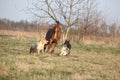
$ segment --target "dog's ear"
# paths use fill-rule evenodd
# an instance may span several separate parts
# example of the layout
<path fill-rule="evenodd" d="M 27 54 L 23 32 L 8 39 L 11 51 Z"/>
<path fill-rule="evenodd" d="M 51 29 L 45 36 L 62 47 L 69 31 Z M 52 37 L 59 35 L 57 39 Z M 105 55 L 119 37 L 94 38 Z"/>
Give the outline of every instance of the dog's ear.
<path fill-rule="evenodd" d="M 45 43 L 46 45 L 49 41 L 45 39 Z"/>
<path fill-rule="evenodd" d="M 65 39 L 65 43 L 67 40 L 68 39 Z"/>
<path fill-rule="evenodd" d="M 70 40 L 67 41 L 70 42 Z"/>
<path fill-rule="evenodd" d="M 46 40 L 46 42 L 50 42 L 48 41 Z"/>

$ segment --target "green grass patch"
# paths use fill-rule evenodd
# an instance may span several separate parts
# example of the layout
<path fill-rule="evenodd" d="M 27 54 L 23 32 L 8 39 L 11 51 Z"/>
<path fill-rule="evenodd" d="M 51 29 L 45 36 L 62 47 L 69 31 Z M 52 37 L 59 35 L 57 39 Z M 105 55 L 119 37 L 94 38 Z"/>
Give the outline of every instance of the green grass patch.
<path fill-rule="evenodd" d="M 36 68 L 33 68 L 31 72 L 31 76 L 38 75 L 45 75 L 45 72 L 42 72 L 44 71 Z"/>
<path fill-rule="evenodd" d="M 120 54 L 120 47 L 117 48 L 107 47 L 105 45 L 101 45 L 91 44 L 87 45 L 80 43 L 82 44 L 76 44 L 72 43 L 75 44 L 71 47 L 74 47 L 72 48 L 78 50 L 82 52 L 83 50 L 83 52 L 92 53 L 104 53 L 102 52 L 106 53 L 115 54 Z"/>

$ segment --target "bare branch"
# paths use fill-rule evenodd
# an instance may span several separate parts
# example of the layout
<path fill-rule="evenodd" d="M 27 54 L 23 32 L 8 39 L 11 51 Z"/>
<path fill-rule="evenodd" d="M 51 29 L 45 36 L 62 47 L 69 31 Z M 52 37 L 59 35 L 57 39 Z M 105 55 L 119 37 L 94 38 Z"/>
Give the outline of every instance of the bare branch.
<path fill-rule="evenodd" d="M 57 18 L 53 9 L 50 4 L 53 2 L 48 3 L 48 0 L 45 0 L 46 5 L 48 6 L 48 11 L 50 9 L 51 12 L 52 12 L 53 15 L 52 17 L 56 22 Z M 52 15 L 48 12 L 47 13 L 49 13 L 49 15 Z M 53 17 L 54 16 L 54 18 Z M 46 11 L 45 11 L 46 12 Z M 50 16 L 51 17 L 51 16 Z"/>
<path fill-rule="evenodd" d="M 57 19 L 52 16 L 49 12 L 50 11 L 47 11 L 43 9 L 40 9 L 49 15 L 53 20 L 57 21 Z"/>
<path fill-rule="evenodd" d="M 65 7 L 60 0 L 59 1 L 57 0 L 55 1 L 60 10 L 60 13 L 64 19 L 64 20 L 67 24 L 66 12 L 68 11 L 63 12 L 65 11 L 63 11 Z"/>
<path fill-rule="evenodd" d="M 32 13 L 38 17 L 43 18 L 50 18 L 55 21 L 59 21 L 62 26 L 64 24 L 66 26 L 67 30 L 66 35 L 65 35 L 66 37 L 71 27 L 79 24 L 84 24 L 88 25 L 88 24 L 92 24 L 92 22 L 90 23 L 90 18 L 91 20 L 93 15 L 91 15 L 92 10 L 94 2 L 93 0 L 42 0 L 42 1 L 40 0 L 40 6 L 38 4 L 36 5 L 35 3 L 34 7 L 42 13 L 40 14 L 35 14 L 38 12 L 33 13 L 35 12 Z M 39 0 L 36 0 L 38 1 L 39 1 Z M 42 17 L 43 16 L 45 17 Z"/>

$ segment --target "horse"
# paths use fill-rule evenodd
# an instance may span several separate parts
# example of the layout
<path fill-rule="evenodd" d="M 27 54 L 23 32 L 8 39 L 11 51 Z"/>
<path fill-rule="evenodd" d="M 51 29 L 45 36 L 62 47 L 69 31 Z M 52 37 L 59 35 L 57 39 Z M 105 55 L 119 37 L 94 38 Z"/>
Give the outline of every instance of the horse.
<path fill-rule="evenodd" d="M 47 52 L 51 52 L 50 53 L 54 52 L 54 49 L 58 43 L 59 39 L 60 41 L 61 35 L 61 30 L 59 21 L 56 21 L 56 22 L 55 26 L 47 31 L 45 38 L 48 42 L 45 46 L 44 50 Z"/>

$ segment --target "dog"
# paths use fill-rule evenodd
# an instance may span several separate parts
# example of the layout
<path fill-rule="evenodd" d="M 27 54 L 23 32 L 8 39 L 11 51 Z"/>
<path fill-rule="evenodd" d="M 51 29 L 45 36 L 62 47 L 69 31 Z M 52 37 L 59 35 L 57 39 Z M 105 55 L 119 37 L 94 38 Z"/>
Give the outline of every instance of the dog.
<path fill-rule="evenodd" d="M 37 52 L 37 44 L 35 43 L 36 44 L 32 44 L 32 47 L 31 45 L 29 53 L 31 54 Z"/>
<path fill-rule="evenodd" d="M 30 49 L 29 53 L 31 53 L 29 54 L 37 52 L 38 54 L 42 51 L 43 54 L 44 50 L 44 45 L 48 43 L 49 42 L 45 39 L 42 39 L 40 40 L 36 43 L 31 46 Z"/>
<path fill-rule="evenodd" d="M 70 50 L 71 48 L 70 40 L 65 40 L 64 44 L 62 45 L 66 45 Z"/>
<path fill-rule="evenodd" d="M 70 40 L 65 40 L 64 44 L 62 46 L 61 51 L 59 55 L 61 55 L 66 56 L 70 54 L 71 47 Z"/>
<path fill-rule="evenodd" d="M 39 54 L 41 51 L 44 52 L 44 47 L 46 43 L 47 45 L 48 41 L 45 39 L 40 40 L 37 44 L 37 53 Z"/>

